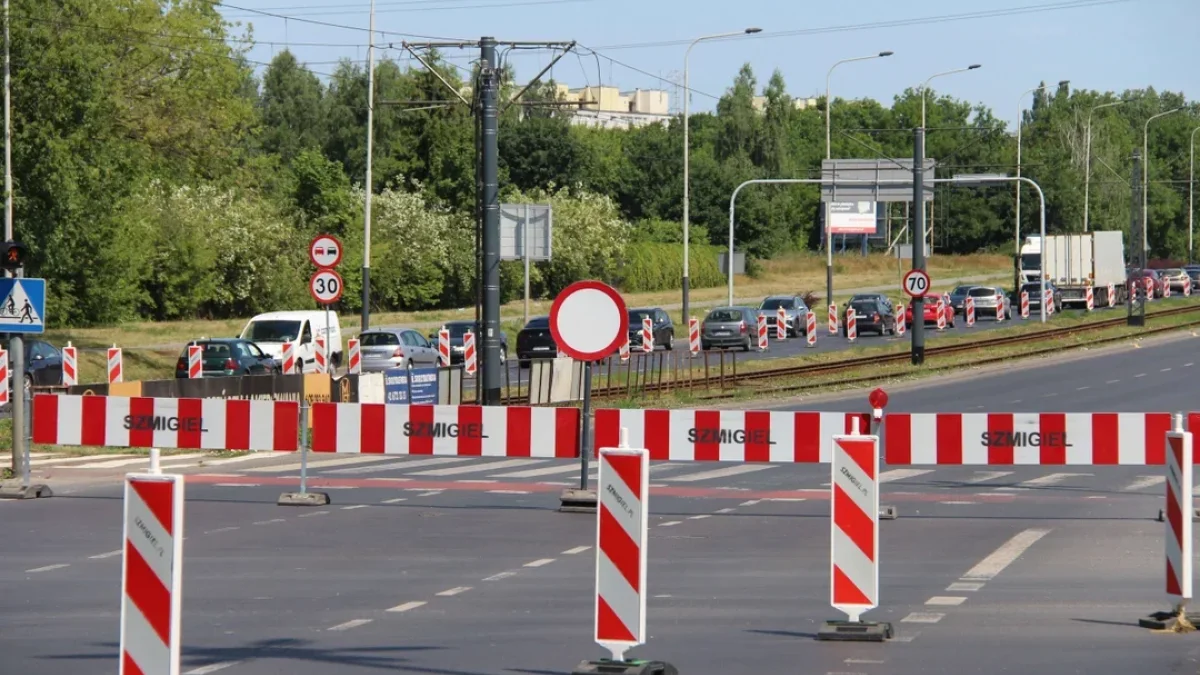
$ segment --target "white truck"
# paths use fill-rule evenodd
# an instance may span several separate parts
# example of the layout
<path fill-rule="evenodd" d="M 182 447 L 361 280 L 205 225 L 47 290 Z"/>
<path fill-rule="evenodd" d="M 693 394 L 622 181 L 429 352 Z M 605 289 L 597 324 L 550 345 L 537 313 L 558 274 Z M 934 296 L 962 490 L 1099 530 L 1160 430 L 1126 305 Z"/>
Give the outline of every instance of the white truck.
<path fill-rule="evenodd" d="M 1028 236 L 1020 249 L 1018 262 L 1022 284 L 1038 282 L 1041 271 L 1041 236 Z"/>
<path fill-rule="evenodd" d="M 1090 233 L 1047 236 L 1041 246 L 1042 258 L 1046 280 L 1053 283 L 1061 292 L 1063 306 L 1086 307 L 1086 293 L 1088 288 L 1092 288 L 1095 306 L 1101 307 L 1109 305 L 1108 292 L 1109 283 L 1113 286 L 1117 305 L 1123 302 L 1125 287 L 1125 266 L 1123 233 L 1119 231 L 1099 231 Z"/>

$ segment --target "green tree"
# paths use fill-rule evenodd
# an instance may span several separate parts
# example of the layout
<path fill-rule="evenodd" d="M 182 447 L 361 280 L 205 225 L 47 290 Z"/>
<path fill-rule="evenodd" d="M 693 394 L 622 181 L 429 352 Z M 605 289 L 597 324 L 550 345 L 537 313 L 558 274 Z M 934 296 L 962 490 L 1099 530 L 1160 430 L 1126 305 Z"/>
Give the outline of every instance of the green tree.
<path fill-rule="evenodd" d="M 265 152 L 278 154 L 285 164 L 289 163 L 303 150 L 323 147 L 324 126 L 321 83 L 313 74 L 301 66 L 289 50 L 285 50 L 273 58 L 263 78 L 260 105 L 262 127 L 260 131 L 261 145 Z"/>

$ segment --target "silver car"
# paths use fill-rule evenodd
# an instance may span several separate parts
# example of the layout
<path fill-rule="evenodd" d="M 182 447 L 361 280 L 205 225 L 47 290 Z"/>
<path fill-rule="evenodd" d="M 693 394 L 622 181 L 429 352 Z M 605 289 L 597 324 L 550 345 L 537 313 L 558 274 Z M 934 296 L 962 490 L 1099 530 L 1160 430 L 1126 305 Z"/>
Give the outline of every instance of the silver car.
<path fill-rule="evenodd" d="M 1189 275 L 1184 269 L 1176 268 L 1162 269 L 1158 272 L 1165 283 L 1169 283 L 1172 293 L 1177 292 L 1182 293 L 1186 283 L 1188 283 Z"/>
<path fill-rule="evenodd" d="M 428 367 L 437 365 L 438 355 L 437 346 L 429 341 L 415 329 L 398 327 L 369 329 L 359 335 L 361 354 L 361 372 L 378 372 L 394 368 L 407 368 L 410 364 L 414 367 Z"/>
<path fill-rule="evenodd" d="M 759 308 L 760 313 L 765 315 L 769 332 L 772 336 L 776 335 L 776 325 L 779 309 L 784 308 L 786 331 L 790 337 L 799 337 L 807 332 L 807 316 L 808 308 L 803 299 L 798 296 L 769 296 L 763 300 Z"/>
<path fill-rule="evenodd" d="M 702 348 L 706 350 L 716 347 L 740 347 L 744 351 L 750 351 L 757 340 L 757 322 L 758 310 L 747 307 L 720 307 L 712 309 L 702 322 L 701 331 Z"/>
<path fill-rule="evenodd" d="M 1006 319 L 1012 319 L 1012 311 L 1010 299 L 1003 289 L 998 287 L 974 286 L 969 289 L 967 295 L 972 298 L 975 309 L 975 314 L 977 319 L 983 316 L 989 316 Z M 961 312 L 965 317 L 965 298 Z"/>

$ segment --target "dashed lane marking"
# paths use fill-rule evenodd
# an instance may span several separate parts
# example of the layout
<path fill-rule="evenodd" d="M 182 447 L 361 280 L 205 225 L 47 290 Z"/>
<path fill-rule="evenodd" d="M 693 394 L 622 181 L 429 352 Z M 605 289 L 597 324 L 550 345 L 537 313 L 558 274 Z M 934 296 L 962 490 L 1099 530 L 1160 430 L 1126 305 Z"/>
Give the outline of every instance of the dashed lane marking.
<path fill-rule="evenodd" d="M 317 516 L 326 515 L 330 513 L 329 511 L 315 511 L 317 512 L 312 512 L 298 515 L 299 518 L 313 517 Z"/>
<path fill-rule="evenodd" d="M 260 487 L 262 484 L 252 483 L 217 483 L 213 485 L 216 487 Z M 171 468 L 169 467 L 162 467 L 165 468 Z"/>
<path fill-rule="evenodd" d="M 667 477 L 661 480 L 675 482 L 691 482 L 723 478 L 774 468 L 774 465 L 764 464 L 741 464 L 700 472 Z"/>
<path fill-rule="evenodd" d="M 542 464 L 548 460 L 539 459 L 512 459 L 496 462 L 492 462 L 482 465 L 475 463 L 469 465 L 419 471 L 409 474 L 416 476 L 434 476 L 438 477 L 505 469 L 529 466 L 535 464 Z"/>
<path fill-rule="evenodd" d="M 939 622 L 945 615 L 944 613 L 930 612 L 912 612 L 900 621 L 904 623 L 925 623 L 930 624 Z"/>
<path fill-rule="evenodd" d="M 590 546 L 578 546 L 562 552 L 563 555 L 575 555 L 586 551 L 592 548 Z"/>
<path fill-rule="evenodd" d="M 1115 380 L 1110 380 L 1105 383 L 1107 384 L 1115 384 L 1120 382 L 1120 380 L 1118 379 L 1113 379 Z"/>
<path fill-rule="evenodd" d="M 396 606 L 389 609 L 386 611 L 393 613 L 397 613 L 406 612 L 423 606 L 427 604 L 425 601 L 410 601 Z"/>
<path fill-rule="evenodd" d="M 1140 378 L 1145 377 L 1146 373 L 1141 373 L 1140 374 L 1136 374 L 1135 373 L 1134 378 Z"/>
<path fill-rule="evenodd" d="M 933 596 L 925 602 L 925 606 L 956 606 L 960 605 L 968 599 L 964 596 Z"/>
<path fill-rule="evenodd" d="M 932 473 L 932 470 L 914 469 L 892 469 L 879 474 L 877 483 L 885 483 L 903 480 L 916 477 L 930 473 Z"/>
<path fill-rule="evenodd" d="M 240 526 L 229 526 L 225 527 L 219 528 L 213 530 L 205 531 L 204 534 L 212 534 L 224 532 L 233 531 L 240 529 Z"/>
<path fill-rule="evenodd" d="M 256 521 L 251 524 L 255 525 L 263 525 L 277 523 L 282 522 L 286 522 L 286 519 L 280 518 L 265 520 L 260 521 Z"/>
<path fill-rule="evenodd" d="M 221 662 L 199 667 L 185 672 L 184 675 L 208 675 L 241 663 L 240 661 L 230 661 L 226 662 Z"/>
<path fill-rule="evenodd" d="M 1014 473 L 1010 471 L 976 471 L 971 479 L 965 481 L 970 484 L 977 484 L 1005 477 Z"/>
<path fill-rule="evenodd" d="M 723 508 L 716 511 L 716 513 L 721 514 L 726 514 L 734 512 L 736 509 L 732 507 L 726 507 L 728 508 Z"/>
<path fill-rule="evenodd" d="M 953 582 L 945 590 L 949 592 L 974 592 L 983 588 L 984 584 L 981 582 Z"/>
<path fill-rule="evenodd" d="M 394 498 L 390 499 L 384 500 L 380 503 L 387 504 L 394 504 L 403 502 L 408 500 L 406 498 Z"/>
<path fill-rule="evenodd" d="M 551 563 L 555 561 L 555 558 L 545 558 L 532 561 L 523 565 L 523 567 L 531 568 L 535 568 L 543 566 Z"/>
<path fill-rule="evenodd" d="M 369 505 L 362 504 L 358 505 L 352 505 L 341 507 L 341 510 L 356 510 L 360 509 L 369 508 Z"/>
<path fill-rule="evenodd" d="M 1160 372 L 1169 372 L 1173 369 L 1171 367 L 1167 367 L 1160 370 Z"/>
<path fill-rule="evenodd" d="M 89 556 L 89 559 L 103 559 L 123 554 L 123 549 L 118 549 L 111 551 L 105 553 Z"/>
<path fill-rule="evenodd" d="M 675 526 L 679 524 L 683 521 L 669 521 L 660 524 L 660 527 L 668 527 Z"/>
<path fill-rule="evenodd" d="M 498 573 L 483 579 L 483 581 L 497 581 L 514 576 L 518 572 L 510 570 Z"/>
<path fill-rule="evenodd" d="M 700 514 L 698 515 L 691 516 L 687 519 L 692 520 L 699 520 L 711 518 L 711 514 Z"/>
<path fill-rule="evenodd" d="M 756 500 L 749 500 L 744 502 L 739 505 L 743 507 L 754 506 L 760 503 L 763 500 L 754 499 Z"/>
<path fill-rule="evenodd" d="M 25 573 L 29 574 L 46 572 L 68 567 L 71 566 L 68 564 L 55 564 L 26 570 Z"/>
<path fill-rule="evenodd" d="M 329 628 L 328 631 L 343 631 L 367 624 L 373 621 L 372 619 L 354 619 Z"/>
<path fill-rule="evenodd" d="M 1030 528 L 1019 533 L 1003 544 L 992 553 L 982 560 L 961 577 L 964 580 L 985 581 L 993 579 L 1035 543 L 1049 533 L 1050 529 L 1040 528 Z"/>
<path fill-rule="evenodd" d="M 472 587 L 466 586 L 460 586 L 436 593 L 437 596 L 446 597 L 451 597 L 465 592 L 471 590 Z"/>
<path fill-rule="evenodd" d="M 1051 473 L 1051 474 L 1032 479 L 1019 483 L 1020 486 L 1029 487 L 1040 487 L 1058 484 L 1072 478 L 1094 476 L 1092 473 Z"/>
<path fill-rule="evenodd" d="M 489 490 L 488 493 L 493 494 L 521 495 L 526 495 L 531 494 L 530 491 L 516 490 Z"/>

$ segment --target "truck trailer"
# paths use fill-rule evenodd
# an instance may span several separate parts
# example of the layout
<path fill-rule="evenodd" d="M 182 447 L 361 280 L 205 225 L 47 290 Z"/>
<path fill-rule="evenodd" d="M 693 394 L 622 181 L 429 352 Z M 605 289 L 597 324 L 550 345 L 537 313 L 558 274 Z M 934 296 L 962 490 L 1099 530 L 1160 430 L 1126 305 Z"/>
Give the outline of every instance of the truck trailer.
<path fill-rule="evenodd" d="M 1124 303 L 1125 287 L 1125 266 L 1123 233 L 1119 231 L 1098 231 L 1090 233 L 1047 236 L 1041 246 L 1043 273 L 1047 281 L 1053 282 L 1060 290 L 1064 306 L 1086 307 L 1086 290 L 1092 289 L 1095 306 L 1101 307 L 1109 305 L 1108 288 L 1111 283 L 1114 290 L 1116 304 Z"/>

